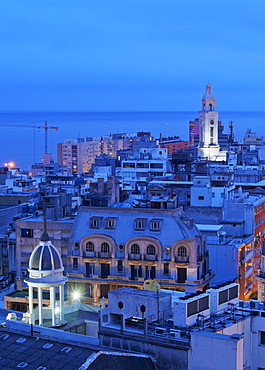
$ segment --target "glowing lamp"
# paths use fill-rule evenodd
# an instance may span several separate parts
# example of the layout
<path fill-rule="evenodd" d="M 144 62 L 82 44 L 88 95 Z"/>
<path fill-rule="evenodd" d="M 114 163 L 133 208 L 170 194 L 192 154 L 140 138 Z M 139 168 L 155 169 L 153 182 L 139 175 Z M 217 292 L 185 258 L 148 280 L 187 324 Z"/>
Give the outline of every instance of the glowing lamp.
<path fill-rule="evenodd" d="M 81 297 L 80 293 L 77 291 L 73 292 L 73 296 L 72 294 L 74 300 L 77 301 L 79 301 Z"/>

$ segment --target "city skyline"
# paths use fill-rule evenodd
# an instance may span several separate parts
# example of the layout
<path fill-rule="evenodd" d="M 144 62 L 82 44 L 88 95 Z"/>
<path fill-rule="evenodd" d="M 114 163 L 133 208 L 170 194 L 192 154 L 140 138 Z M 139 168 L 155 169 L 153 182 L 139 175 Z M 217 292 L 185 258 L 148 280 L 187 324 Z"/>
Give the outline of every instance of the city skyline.
<path fill-rule="evenodd" d="M 112 2 L 102 1 L 95 3 L 65 1 L 63 6 L 49 1 L 38 3 L 29 0 L 22 3 L 16 0 L 11 4 L 5 3 L 2 8 L 1 34 L 5 36 L 1 40 L 2 57 L 0 63 L 2 74 L 0 111 L 38 110 L 83 111 L 198 111 L 198 103 L 205 85 L 210 82 L 218 100 L 217 110 L 226 111 L 262 111 L 265 94 L 263 77 L 264 51 L 261 47 L 264 37 L 262 13 L 265 7 L 264 2 L 257 0 L 250 7 L 249 2 L 237 0 L 227 4 L 218 0 L 213 3 L 207 0 L 199 2 L 192 0 L 184 3 L 168 0 L 163 2 L 147 0 L 143 1 L 125 2 L 118 0 Z"/>

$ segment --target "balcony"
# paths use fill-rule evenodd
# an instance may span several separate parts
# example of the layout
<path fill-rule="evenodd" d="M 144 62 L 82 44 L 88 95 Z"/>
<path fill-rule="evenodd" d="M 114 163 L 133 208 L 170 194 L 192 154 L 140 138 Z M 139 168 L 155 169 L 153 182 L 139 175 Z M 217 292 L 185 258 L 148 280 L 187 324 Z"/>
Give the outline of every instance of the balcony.
<path fill-rule="evenodd" d="M 113 258 L 111 256 L 111 253 L 109 252 L 98 252 L 98 258 L 107 259 Z"/>
<path fill-rule="evenodd" d="M 246 251 L 246 259 L 245 257 L 246 261 L 247 261 L 254 256 L 254 252 L 253 249 L 249 249 L 251 250 Z"/>
<path fill-rule="evenodd" d="M 83 253 L 83 257 L 91 258 L 95 258 L 96 256 L 96 252 L 92 252 L 84 251 Z"/>
<path fill-rule="evenodd" d="M 142 254 L 128 254 L 128 259 L 131 260 L 142 260 Z"/>
<path fill-rule="evenodd" d="M 158 255 L 144 255 L 144 260 L 147 261 L 157 261 L 158 259 Z"/>
<path fill-rule="evenodd" d="M 254 271 L 254 267 L 252 266 L 248 266 L 245 273 L 245 277 L 246 279 L 252 275 Z"/>
<path fill-rule="evenodd" d="M 189 263 L 189 256 L 175 256 L 175 262 L 178 263 Z"/>

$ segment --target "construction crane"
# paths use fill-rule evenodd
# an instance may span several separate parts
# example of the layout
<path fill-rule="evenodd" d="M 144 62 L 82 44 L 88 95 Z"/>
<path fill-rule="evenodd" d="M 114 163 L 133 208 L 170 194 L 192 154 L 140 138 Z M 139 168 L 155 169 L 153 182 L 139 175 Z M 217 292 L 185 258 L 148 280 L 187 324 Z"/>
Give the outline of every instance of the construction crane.
<path fill-rule="evenodd" d="M 38 129 L 44 129 L 45 131 L 45 154 L 49 153 L 48 152 L 48 130 L 50 129 L 54 129 L 57 131 L 58 131 L 58 127 L 56 126 L 48 126 L 48 125 L 47 121 L 44 121 L 44 125 L 43 126 L 35 125 L 37 124 L 32 125 L 20 124 L 0 124 L 0 126 L 11 127 L 24 127 Z"/>

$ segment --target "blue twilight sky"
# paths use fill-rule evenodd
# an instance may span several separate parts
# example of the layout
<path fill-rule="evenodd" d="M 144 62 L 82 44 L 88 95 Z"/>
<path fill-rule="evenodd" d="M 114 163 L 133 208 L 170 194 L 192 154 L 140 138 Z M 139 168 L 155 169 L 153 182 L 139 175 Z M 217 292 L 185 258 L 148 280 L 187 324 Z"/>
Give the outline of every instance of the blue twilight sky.
<path fill-rule="evenodd" d="M 2 1 L 0 15 L 0 43 L 1 48 L 0 67 L 0 111 L 12 110 L 150 111 L 196 111 L 200 109 L 200 102 L 206 83 L 211 82 L 216 97 L 218 109 L 224 111 L 252 110 L 257 111 L 265 110 L 265 27 L 264 23 L 265 7 L 264 0 L 106 0 L 47 0 L 43 1 L 29 0 Z"/>

